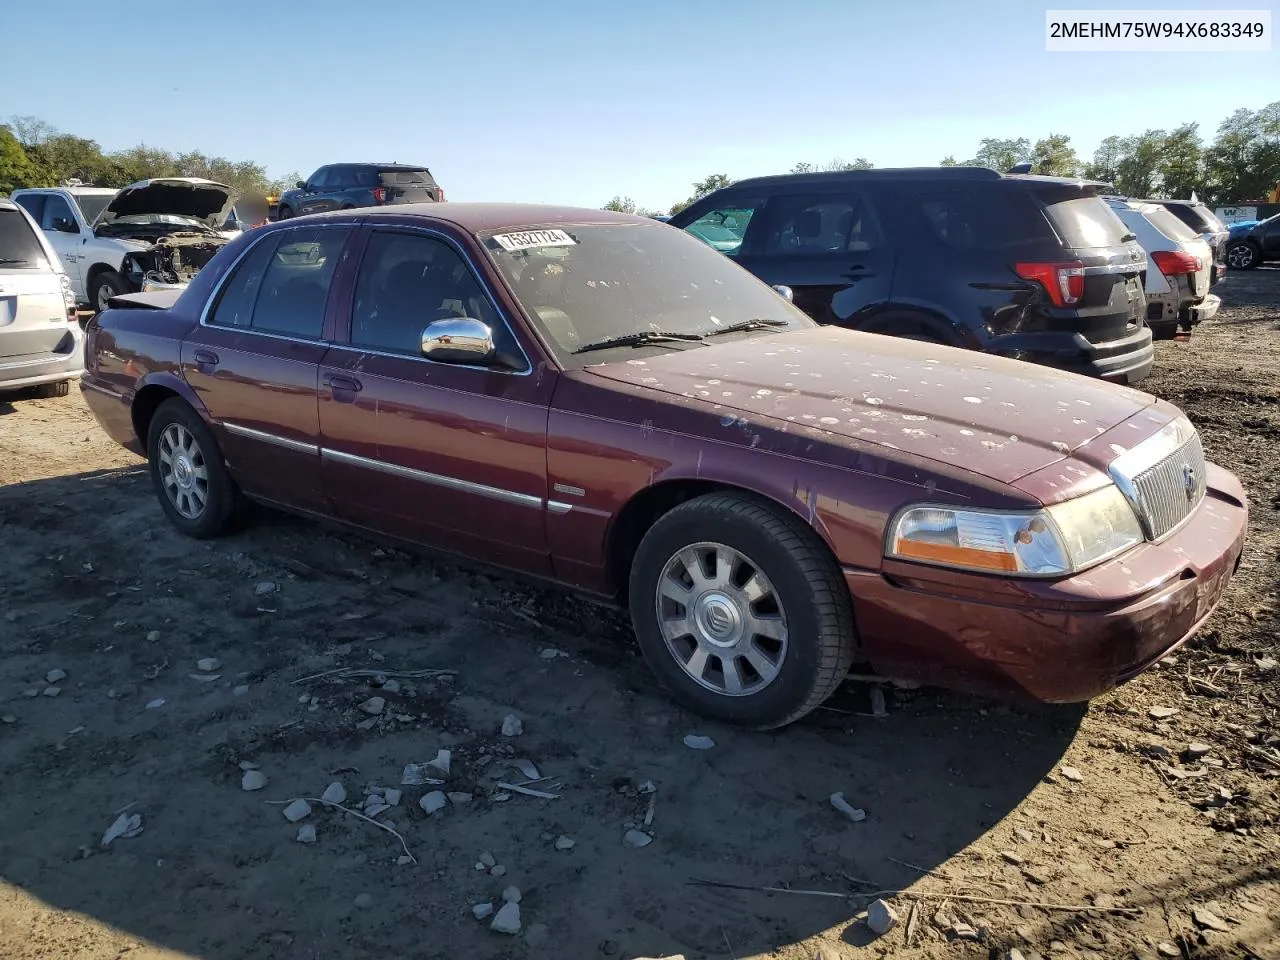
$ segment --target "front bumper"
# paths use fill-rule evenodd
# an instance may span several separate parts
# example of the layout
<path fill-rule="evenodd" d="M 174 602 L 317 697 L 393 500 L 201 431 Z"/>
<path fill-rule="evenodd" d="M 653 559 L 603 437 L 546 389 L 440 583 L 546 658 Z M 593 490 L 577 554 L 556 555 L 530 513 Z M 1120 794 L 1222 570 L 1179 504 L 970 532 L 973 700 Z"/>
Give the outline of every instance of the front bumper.
<path fill-rule="evenodd" d="M 1082 574 L 1059 581 L 1022 581 L 946 573 L 909 564 L 887 562 L 881 572 L 845 570 L 863 647 L 873 667 L 884 676 L 981 693 L 1054 702 L 1077 702 L 1090 699 L 1137 675 L 1190 638 L 1215 609 L 1240 561 L 1249 513 L 1243 488 L 1232 474 L 1210 464 L 1206 499 L 1182 527 L 1158 543 L 1147 543 Z"/>
<path fill-rule="evenodd" d="M 1208 294 L 1200 303 L 1186 308 L 1184 315 L 1179 318 L 1184 328 L 1188 329 L 1202 322 L 1213 318 L 1218 313 L 1221 306 L 1221 298 L 1213 294 Z"/>

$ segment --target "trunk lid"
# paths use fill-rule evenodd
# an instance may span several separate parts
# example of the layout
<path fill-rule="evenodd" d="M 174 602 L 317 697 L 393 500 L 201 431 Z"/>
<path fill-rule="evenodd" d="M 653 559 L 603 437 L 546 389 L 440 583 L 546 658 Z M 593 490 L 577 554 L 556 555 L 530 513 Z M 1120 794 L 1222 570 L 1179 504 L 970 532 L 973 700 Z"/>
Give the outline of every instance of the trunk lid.
<path fill-rule="evenodd" d="M 24 215 L 16 209 L 0 207 L 0 361 L 51 354 L 66 337 L 68 326 L 68 307 L 57 265 L 50 263 L 44 247 Z"/>
<path fill-rule="evenodd" d="M 1049 367 L 920 342 L 827 326 L 665 352 L 642 359 L 587 366 L 585 372 L 644 390 L 704 401 L 732 421 L 739 417 L 766 417 L 783 430 L 810 428 L 825 431 L 836 442 L 873 445 L 904 451 L 1008 484 L 1050 464 L 1154 403 L 1153 397 L 1135 390 L 1058 371 Z"/>

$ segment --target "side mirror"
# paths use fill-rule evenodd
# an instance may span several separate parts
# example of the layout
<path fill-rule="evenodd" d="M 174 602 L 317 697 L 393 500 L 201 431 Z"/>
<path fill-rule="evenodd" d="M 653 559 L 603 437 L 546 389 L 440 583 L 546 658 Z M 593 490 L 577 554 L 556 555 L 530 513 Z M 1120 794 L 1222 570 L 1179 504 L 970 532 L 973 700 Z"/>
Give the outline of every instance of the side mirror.
<path fill-rule="evenodd" d="M 306 182 L 300 180 L 295 183 L 295 187 L 299 189 L 305 189 L 307 186 Z"/>
<path fill-rule="evenodd" d="M 80 232 L 78 225 L 72 220 L 65 218 L 55 218 L 52 222 L 52 227 L 55 231 L 76 234 Z"/>
<path fill-rule="evenodd" d="M 471 317 L 453 317 L 432 322 L 423 329 L 420 344 L 423 357 L 440 362 L 483 365 L 493 361 L 496 352 L 491 328 L 486 324 Z"/>
<path fill-rule="evenodd" d="M 784 285 L 773 285 L 771 288 L 789 302 L 793 302 L 794 298 L 794 294 L 791 287 Z"/>

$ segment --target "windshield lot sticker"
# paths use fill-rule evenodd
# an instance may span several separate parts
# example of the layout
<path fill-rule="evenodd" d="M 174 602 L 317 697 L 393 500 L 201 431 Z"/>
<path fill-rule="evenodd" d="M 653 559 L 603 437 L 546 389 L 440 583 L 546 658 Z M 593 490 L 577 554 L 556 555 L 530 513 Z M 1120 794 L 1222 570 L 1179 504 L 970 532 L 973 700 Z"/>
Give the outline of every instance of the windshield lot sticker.
<path fill-rule="evenodd" d="M 538 247 L 563 247 L 576 245 L 576 241 L 562 230 L 537 230 L 495 235 L 493 239 L 499 243 L 505 251 L 511 252 Z"/>

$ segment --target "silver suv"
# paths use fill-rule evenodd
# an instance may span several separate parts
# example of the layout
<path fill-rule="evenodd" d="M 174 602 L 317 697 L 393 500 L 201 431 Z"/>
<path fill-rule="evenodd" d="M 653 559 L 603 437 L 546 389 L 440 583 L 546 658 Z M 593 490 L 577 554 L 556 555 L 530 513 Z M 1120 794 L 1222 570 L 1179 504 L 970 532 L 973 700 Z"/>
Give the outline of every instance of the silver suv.
<path fill-rule="evenodd" d="M 8 200 L 0 198 L 0 391 L 36 387 L 49 396 L 66 396 L 71 383 L 84 371 L 84 335 L 78 321 L 75 297 L 68 277 L 55 251 L 25 210 Z"/>

